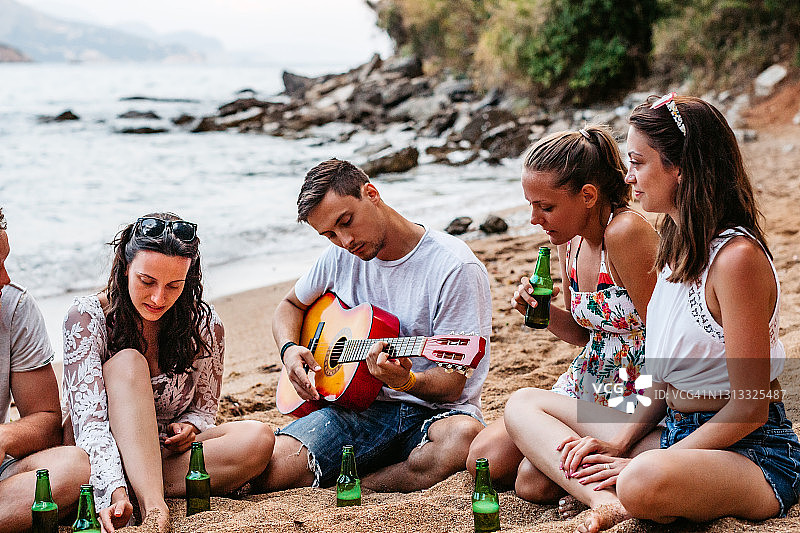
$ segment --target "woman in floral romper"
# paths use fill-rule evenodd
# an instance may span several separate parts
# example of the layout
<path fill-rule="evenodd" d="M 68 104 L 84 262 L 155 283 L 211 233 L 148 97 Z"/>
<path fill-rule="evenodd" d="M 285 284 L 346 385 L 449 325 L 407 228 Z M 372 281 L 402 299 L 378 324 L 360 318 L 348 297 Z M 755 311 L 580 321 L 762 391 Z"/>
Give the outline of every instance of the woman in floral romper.
<path fill-rule="evenodd" d="M 203 301 L 198 240 L 195 225 L 169 213 L 154 213 L 141 218 L 124 228 L 112 243 L 115 253 L 107 289 L 98 294 L 77 298 L 64 318 L 64 369 L 63 390 L 67 415 L 65 435 L 89 454 L 97 505 L 104 530 L 110 532 L 129 523 L 134 509 L 129 492 L 132 488 L 144 519 L 166 532 L 170 515 L 164 497 L 183 497 L 191 443 L 196 440 L 204 443 L 205 465 L 210 475 L 212 492 L 218 494 L 233 491 L 264 470 L 272 453 L 275 438 L 268 426 L 256 421 L 238 421 L 215 426 L 223 369 L 224 329 L 214 309 Z"/>
<path fill-rule="evenodd" d="M 563 294 L 565 310 L 551 302 L 549 331 L 563 340 L 584 348 L 558 380 L 551 392 L 626 410 L 634 405 L 636 394 L 635 381 L 644 362 L 644 330 L 645 312 L 657 277 L 653 268 L 659 236 L 641 214 L 627 207 L 631 197 L 630 186 L 625 183 L 626 168 L 616 143 L 607 130 L 597 127 L 587 127 L 578 131 L 555 133 L 532 146 L 525 155 L 522 179 L 523 190 L 532 210 L 531 224 L 540 225 L 558 250 L 563 279 L 570 281 Z M 506 486 L 513 486 L 520 497 L 537 502 L 554 501 L 565 492 L 530 464 L 511 440 L 502 419 L 489 425 L 473 440 L 466 466 L 474 473 L 475 460 L 481 456 L 490 459 L 492 480 Z M 536 305 L 528 278 L 523 278 L 512 299 L 512 306 L 524 315 L 528 304 Z M 574 499 L 560 501 L 560 511 L 565 517 L 575 512 Z"/>

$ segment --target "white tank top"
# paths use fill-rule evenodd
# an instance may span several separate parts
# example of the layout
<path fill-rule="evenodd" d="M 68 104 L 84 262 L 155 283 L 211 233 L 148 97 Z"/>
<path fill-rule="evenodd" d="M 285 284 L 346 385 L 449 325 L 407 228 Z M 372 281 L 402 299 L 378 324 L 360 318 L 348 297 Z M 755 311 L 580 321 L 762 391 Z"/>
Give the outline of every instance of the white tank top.
<path fill-rule="evenodd" d="M 650 374 L 654 381 L 668 383 L 679 390 L 700 394 L 710 395 L 729 392 L 730 384 L 726 365 L 723 329 L 710 314 L 705 297 L 705 289 L 708 272 L 717 253 L 725 243 L 735 236 L 748 236 L 757 241 L 745 228 L 740 227 L 724 231 L 711 242 L 709 264 L 697 282 L 677 283 L 666 281 L 672 270 L 666 265 L 660 274 L 648 306 L 644 374 Z M 783 370 L 785 359 L 784 347 L 778 337 L 779 323 L 780 285 L 774 265 L 770 260 L 777 287 L 777 299 L 770 323 L 770 380 L 777 378 Z"/>

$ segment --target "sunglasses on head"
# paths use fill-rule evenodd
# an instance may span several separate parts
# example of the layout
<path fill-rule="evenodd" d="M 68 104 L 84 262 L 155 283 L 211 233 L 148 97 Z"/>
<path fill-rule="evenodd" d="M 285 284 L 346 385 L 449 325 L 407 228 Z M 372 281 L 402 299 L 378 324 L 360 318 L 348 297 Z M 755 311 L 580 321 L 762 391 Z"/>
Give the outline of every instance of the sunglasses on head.
<path fill-rule="evenodd" d="M 682 117 L 678 109 L 677 104 L 674 100 L 677 96 L 676 92 L 672 92 L 665 95 L 651 105 L 650 109 L 657 109 L 662 106 L 666 105 L 674 121 L 681 132 L 686 136 L 686 128 L 683 122 Z"/>
<path fill-rule="evenodd" d="M 151 217 L 142 217 L 137 220 L 135 228 L 136 232 L 146 237 L 155 238 L 161 237 L 167 229 L 178 239 L 187 243 L 193 241 L 196 237 L 197 224 L 181 220 L 163 220 L 159 218 Z"/>

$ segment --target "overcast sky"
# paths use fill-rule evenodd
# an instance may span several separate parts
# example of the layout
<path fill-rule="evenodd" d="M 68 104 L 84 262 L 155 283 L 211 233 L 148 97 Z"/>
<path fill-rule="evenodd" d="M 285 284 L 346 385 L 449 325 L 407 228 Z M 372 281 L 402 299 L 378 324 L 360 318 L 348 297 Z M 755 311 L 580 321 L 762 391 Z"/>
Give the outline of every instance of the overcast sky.
<path fill-rule="evenodd" d="M 216 38 L 230 51 L 256 51 L 274 59 L 305 59 L 309 62 L 325 62 L 335 58 L 345 63 L 356 63 L 367 60 L 377 50 L 384 58 L 391 52 L 390 40 L 375 24 L 375 13 L 361 0 L 16 0 L 46 13 L 60 17 L 111 26 L 133 22 L 143 23 L 160 33 L 189 30 Z"/>

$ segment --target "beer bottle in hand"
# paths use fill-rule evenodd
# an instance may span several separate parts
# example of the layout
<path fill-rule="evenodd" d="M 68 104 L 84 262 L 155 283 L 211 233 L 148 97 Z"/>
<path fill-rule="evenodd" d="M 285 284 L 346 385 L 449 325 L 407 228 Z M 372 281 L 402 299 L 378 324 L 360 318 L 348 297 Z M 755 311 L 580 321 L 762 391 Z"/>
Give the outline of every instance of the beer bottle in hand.
<path fill-rule="evenodd" d="M 79 498 L 78 503 L 77 518 L 72 527 L 72 532 L 101 533 L 101 526 L 96 515 L 93 493 L 93 486 L 90 484 L 83 484 L 80 488 Z"/>
<path fill-rule="evenodd" d="M 210 477 L 205 469 L 202 442 L 196 441 L 191 444 L 191 450 L 189 470 L 185 478 L 186 492 L 186 517 L 196 513 L 210 510 Z"/>
<path fill-rule="evenodd" d="M 58 529 L 58 507 L 53 500 L 51 490 L 49 478 L 49 473 L 47 469 L 40 469 L 36 471 L 36 480 L 35 497 L 34 502 L 31 508 L 32 513 L 33 533 L 57 533 Z"/>
<path fill-rule="evenodd" d="M 361 505 L 361 489 L 360 480 L 357 473 L 353 445 L 344 445 L 342 452 L 342 460 L 340 474 L 337 480 L 336 490 L 337 494 L 336 507 L 356 506 Z"/>
<path fill-rule="evenodd" d="M 474 521 L 474 529 L 475 533 L 493 532 L 500 530 L 499 514 L 499 499 L 497 493 L 492 487 L 489 472 L 488 459 L 484 458 L 480 458 L 476 460 L 476 470 L 475 487 L 472 497 L 472 505 Z"/>
<path fill-rule="evenodd" d="M 527 306 L 525 318 L 525 323 L 527 327 L 538 329 L 546 329 L 549 323 L 549 315 L 550 301 L 553 290 L 553 283 L 550 274 L 550 249 L 547 247 L 540 247 L 534 274 L 530 279 L 531 285 L 534 287 L 533 296 L 537 304 L 535 307 Z"/>

